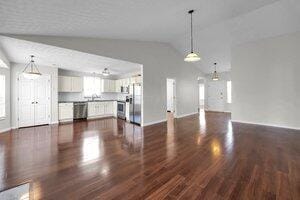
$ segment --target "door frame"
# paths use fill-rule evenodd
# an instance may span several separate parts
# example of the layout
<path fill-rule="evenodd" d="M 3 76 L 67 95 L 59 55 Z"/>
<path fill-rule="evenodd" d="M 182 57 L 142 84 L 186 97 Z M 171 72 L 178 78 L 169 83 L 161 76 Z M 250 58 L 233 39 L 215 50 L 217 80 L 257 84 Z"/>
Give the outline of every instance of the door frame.
<path fill-rule="evenodd" d="M 48 89 L 49 97 L 49 108 L 48 106 L 49 111 L 49 115 L 48 124 L 51 124 L 52 114 L 52 89 L 51 91 L 52 85 L 52 79 L 50 74 L 42 74 L 42 76 L 47 76 L 49 79 Z M 20 73 L 17 77 L 17 81 L 16 98 L 16 123 L 17 127 L 15 128 L 20 128 L 19 121 L 19 90 L 20 80 L 20 76 L 22 76 L 22 73 Z M 35 126 L 34 124 L 33 126 Z"/>

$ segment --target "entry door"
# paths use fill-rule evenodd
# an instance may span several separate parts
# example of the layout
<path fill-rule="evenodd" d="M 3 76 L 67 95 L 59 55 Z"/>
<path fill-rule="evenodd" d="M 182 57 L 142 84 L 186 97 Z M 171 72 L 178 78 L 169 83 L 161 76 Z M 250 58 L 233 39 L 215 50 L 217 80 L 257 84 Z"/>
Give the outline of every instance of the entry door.
<path fill-rule="evenodd" d="M 225 82 L 223 81 L 212 81 L 208 83 L 207 93 L 208 93 L 207 101 L 208 99 L 208 110 L 213 111 L 218 111 L 223 112 L 224 110 L 224 106 Z"/>
<path fill-rule="evenodd" d="M 18 113 L 19 127 L 35 126 L 36 125 L 48 124 L 50 120 L 50 76 L 44 75 L 38 78 L 33 80 L 27 79 L 20 75 L 19 78 L 19 100 Z"/>

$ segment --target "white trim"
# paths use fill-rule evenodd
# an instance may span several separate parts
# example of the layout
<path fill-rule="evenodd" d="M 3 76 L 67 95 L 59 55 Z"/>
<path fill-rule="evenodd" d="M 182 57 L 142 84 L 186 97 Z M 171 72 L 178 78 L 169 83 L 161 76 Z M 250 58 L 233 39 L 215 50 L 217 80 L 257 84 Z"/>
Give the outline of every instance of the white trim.
<path fill-rule="evenodd" d="M 185 114 L 179 115 L 177 115 L 176 118 L 181 118 L 193 115 L 200 113 L 198 112 L 194 112 L 192 113 Z"/>
<path fill-rule="evenodd" d="M 300 127 L 296 127 L 284 126 L 276 124 L 264 123 L 251 122 L 247 121 L 237 120 L 231 120 L 231 122 L 241 123 L 255 125 L 267 126 L 271 127 L 280 128 L 291 129 L 296 130 L 300 130 Z"/>
<path fill-rule="evenodd" d="M 231 111 L 224 111 L 210 110 L 204 109 L 205 112 L 213 112 L 226 113 L 231 113 Z"/>
<path fill-rule="evenodd" d="M 168 119 L 163 119 L 161 120 L 154 121 L 146 123 L 145 123 L 142 125 L 143 127 L 152 125 L 164 122 L 168 121 L 166 120 Z"/>
<path fill-rule="evenodd" d="M 58 124 L 60 122 L 58 121 L 53 121 L 49 124 Z"/>
<path fill-rule="evenodd" d="M 11 130 L 13 128 L 8 128 L 0 130 L 0 133 L 3 133 Z"/>

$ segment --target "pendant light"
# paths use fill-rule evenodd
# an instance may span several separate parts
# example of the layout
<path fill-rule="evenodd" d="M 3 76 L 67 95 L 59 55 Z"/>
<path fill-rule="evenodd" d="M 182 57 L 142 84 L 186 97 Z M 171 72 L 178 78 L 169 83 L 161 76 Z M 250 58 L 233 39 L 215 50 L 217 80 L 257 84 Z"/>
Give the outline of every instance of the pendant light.
<path fill-rule="evenodd" d="M 109 76 L 110 74 L 109 70 L 107 69 L 109 68 L 105 68 L 102 73 L 103 76 Z"/>
<path fill-rule="evenodd" d="M 194 11 L 195 10 L 191 10 L 187 13 L 189 13 L 191 17 L 191 25 L 190 23 L 191 27 L 191 52 L 185 57 L 184 61 L 189 62 L 195 62 L 200 60 L 201 59 L 195 52 L 194 54 L 193 43 L 193 20 L 192 15 Z"/>
<path fill-rule="evenodd" d="M 30 55 L 31 59 L 29 63 L 25 66 L 25 68 L 22 73 L 25 78 L 30 79 L 35 79 L 42 75 L 39 71 L 33 59 L 34 57 L 34 55 Z"/>
<path fill-rule="evenodd" d="M 217 63 L 214 63 L 214 72 L 213 73 L 212 80 L 216 81 L 219 80 L 219 77 L 217 73 L 216 68 Z"/>

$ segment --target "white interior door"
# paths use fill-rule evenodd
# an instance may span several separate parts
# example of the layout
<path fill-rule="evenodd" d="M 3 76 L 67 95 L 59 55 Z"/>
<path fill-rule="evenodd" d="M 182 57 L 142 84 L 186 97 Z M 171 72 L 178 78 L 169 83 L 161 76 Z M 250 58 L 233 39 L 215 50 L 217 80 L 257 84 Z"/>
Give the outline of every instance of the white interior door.
<path fill-rule="evenodd" d="M 18 111 L 18 117 L 19 127 L 33 126 L 34 124 L 34 107 L 35 103 L 34 94 L 34 81 L 29 79 L 27 79 L 20 75 L 19 80 L 19 84 Z"/>
<path fill-rule="evenodd" d="M 167 79 L 167 111 L 174 112 L 175 110 L 175 80 L 173 79 Z"/>
<path fill-rule="evenodd" d="M 35 124 L 33 125 L 37 125 L 48 124 L 50 120 L 50 76 L 44 75 L 33 81 L 35 82 L 34 83 L 35 103 Z"/>
<path fill-rule="evenodd" d="M 223 112 L 224 110 L 224 102 L 225 86 L 225 82 L 223 81 L 212 81 L 208 83 L 207 93 L 208 95 L 207 99 L 208 105 L 208 110 L 212 111 L 216 111 Z"/>
<path fill-rule="evenodd" d="M 18 104 L 18 122 L 19 127 L 35 126 L 36 125 L 49 124 L 50 120 L 50 84 L 51 86 L 50 80 L 50 76 L 44 75 L 34 80 L 27 79 L 20 75 L 19 77 Z"/>

